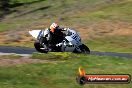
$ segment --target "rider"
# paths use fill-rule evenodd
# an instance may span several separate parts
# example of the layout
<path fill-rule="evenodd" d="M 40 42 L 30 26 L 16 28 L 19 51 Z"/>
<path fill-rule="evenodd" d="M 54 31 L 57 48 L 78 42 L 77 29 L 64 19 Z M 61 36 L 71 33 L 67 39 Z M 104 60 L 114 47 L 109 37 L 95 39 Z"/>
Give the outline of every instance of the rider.
<path fill-rule="evenodd" d="M 52 23 L 48 29 L 46 29 L 50 31 L 50 36 L 51 34 L 50 39 L 51 40 L 46 41 L 43 35 L 43 33 L 39 40 L 40 42 L 40 44 L 45 45 L 46 44 L 51 46 L 48 47 L 50 47 L 54 48 L 52 47 L 56 48 L 56 44 L 57 44 L 63 41 L 64 36 L 63 31 L 62 33 L 63 28 L 60 28 L 57 23 Z M 45 44 L 43 44 L 44 42 L 45 40 Z"/>
<path fill-rule="evenodd" d="M 62 29 L 64 28 L 60 28 L 57 23 L 52 23 L 49 29 L 50 31 L 50 33 L 52 37 L 50 38 L 52 38 L 50 42 L 52 44 L 57 44 L 61 42 L 62 42 L 64 36 L 63 35 Z"/>

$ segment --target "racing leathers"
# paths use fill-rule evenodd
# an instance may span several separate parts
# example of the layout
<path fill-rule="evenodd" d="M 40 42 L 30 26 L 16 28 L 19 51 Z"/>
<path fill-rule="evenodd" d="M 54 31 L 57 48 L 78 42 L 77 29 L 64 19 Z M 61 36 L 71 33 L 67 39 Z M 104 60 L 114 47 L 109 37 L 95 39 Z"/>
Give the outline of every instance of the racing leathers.
<path fill-rule="evenodd" d="M 50 48 L 55 49 L 59 49 L 60 50 L 61 43 L 66 35 L 68 34 L 68 28 L 57 28 L 54 33 L 51 32 L 49 28 L 48 28 L 44 30 L 41 30 L 39 35 L 38 38 L 39 41 L 42 46 L 47 49 Z"/>

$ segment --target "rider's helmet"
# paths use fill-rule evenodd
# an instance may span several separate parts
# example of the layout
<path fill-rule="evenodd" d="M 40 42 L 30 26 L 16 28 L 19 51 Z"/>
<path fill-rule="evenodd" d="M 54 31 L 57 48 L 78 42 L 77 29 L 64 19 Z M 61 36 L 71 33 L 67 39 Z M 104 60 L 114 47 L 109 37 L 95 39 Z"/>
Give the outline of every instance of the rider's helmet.
<path fill-rule="evenodd" d="M 59 27 L 57 23 L 52 23 L 50 26 L 50 30 L 53 34 L 55 32 L 58 27 Z"/>

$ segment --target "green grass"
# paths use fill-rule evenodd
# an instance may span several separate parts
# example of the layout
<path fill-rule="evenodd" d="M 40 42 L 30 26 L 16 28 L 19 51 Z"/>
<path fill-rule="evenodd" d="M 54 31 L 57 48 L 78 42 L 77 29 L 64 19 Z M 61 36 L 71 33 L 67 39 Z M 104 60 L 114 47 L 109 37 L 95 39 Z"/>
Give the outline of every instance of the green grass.
<path fill-rule="evenodd" d="M 85 55 L 81 54 L 83 55 L 77 55 L 76 54 L 77 58 L 70 58 L 69 60 L 59 61 L 59 60 L 55 63 L 51 63 L 54 61 L 50 61 L 47 63 L 39 63 L 22 65 L 10 66 L 5 66 L 0 67 L 0 88 L 42 88 L 84 88 L 131 88 L 131 84 L 89 84 L 82 86 L 81 86 L 75 82 L 77 81 L 75 80 L 78 73 L 78 68 L 79 66 L 83 66 L 87 73 L 94 73 L 99 74 L 97 73 L 103 74 L 101 73 L 108 74 L 131 74 L 132 76 L 132 59 L 122 58 L 116 57 L 98 56 L 89 55 Z M 64 53 L 64 54 L 68 55 L 65 53 Z M 57 53 L 52 53 L 55 54 Z"/>
<path fill-rule="evenodd" d="M 11 42 L 7 42 L 3 44 L 2 42 L 0 45 L 1 46 L 14 46 L 23 47 L 27 47 L 34 48 L 34 42 L 32 42 L 26 43 L 28 42 L 24 43 L 19 44 L 21 43 L 17 44 L 19 43 L 11 43 L 13 42 L 9 43 Z"/>
<path fill-rule="evenodd" d="M 131 40 L 132 42 L 131 36 L 106 36 L 108 37 L 104 36 L 106 37 L 97 38 L 89 40 L 86 42 L 85 42 L 90 49 L 93 50 L 100 51 L 115 52 L 126 52 L 131 53 L 132 51 L 132 44 Z"/>
<path fill-rule="evenodd" d="M 124 2 L 120 2 L 116 4 L 111 5 L 105 8 L 103 8 L 97 11 L 92 12 L 89 14 L 88 12 L 88 16 L 91 18 L 98 19 L 100 18 L 101 19 L 109 19 L 113 21 L 114 20 L 128 21 L 132 21 L 131 18 L 132 20 L 132 14 L 131 16 L 132 12 L 132 6 L 131 8 L 132 4 L 132 1 L 128 0 L 124 0 Z"/>
<path fill-rule="evenodd" d="M 12 5 L 19 4 L 17 3 L 25 4 L 34 2 L 39 1 L 43 1 L 41 0 L 9 0 L 9 4 Z"/>
<path fill-rule="evenodd" d="M 10 55 L 0 55 L 0 58 L 5 59 L 18 59 L 22 57 L 20 55 L 12 54 Z"/>
<path fill-rule="evenodd" d="M 69 53 L 65 52 L 66 53 L 60 52 L 56 52 L 58 53 L 52 52 L 47 53 L 49 54 L 39 53 L 33 53 L 31 57 L 31 58 L 36 59 L 49 60 L 64 60 L 71 59 L 77 57 L 75 54 L 71 53 L 67 52 Z"/>
<path fill-rule="evenodd" d="M 18 11 L 5 15 L 6 21 L 5 19 L 4 24 L 2 20 L 0 23 L 0 32 L 1 30 L 3 31 L 9 29 L 14 29 L 24 27 L 28 25 L 26 24 L 31 24 L 35 22 L 38 23 L 46 22 L 50 24 L 51 22 L 55 21 L 59 21 L 60 24 L 65 25 L 70 25 L 68 26 L 75 25 L 87 25 L 92 23 L 90 22 L 94 22 L 102 20 L 112 20 L 112 21 L 116 20 L 129 21 L 131 22 L 132 16 L 131 17 L 132 11 L 132 6 L 131 8 L 132 2 L 131 0 L 127 0 L 113 1 L 108 2 L 108 0 L 78 0 L 80 1 L 72 0 L 64 0 L 62 1 L 58 0 L 52 1 L 54 0 L 11 0 L 11 3 L 14 4 L 17 2 L 18 3 L 25 3 L 21 6 L 11 8 L 11 10 L 16 10 Z M 35 1 L 41 1 L 39 2 L 38 2 L 26 5 L 26 3 L 30 3 Z M 44 7 L 48 7 L 46 8 L 44 10 Z M 14 26 L 11 26 L 12 25 Z"/>
<path fill-rule="evenodd" d="M 0 32 L 7 30 L 9 30 L 9 29 L 14 27 L 14 23 L 13 25 L 11 24 L 4 23 L 0 23 Z"/>
<path fill-rule="evenodd" d="M 57 0 L 41 0 L 38 2 L 33 3 L 34 1 L 38 1 L 40 0 L 11 0 L 11 4 L 20 3 L 24 3 L 23 5 L 12 8 L 10 9 L 12 10 L 16 10 L 16 12 L 13 12 L 9 14 L 5 15 L 5 19 L 3 19 L 0 23 L 0 32 L 17 29 L 22 30 L 24 30 L 31 27 L 31 28 L 37 26 L 35 25 L 40 24 L 44 26 L 43 28 L 45 28 L 50 25 L 53 21 L 59 21 L 57 22 L 61 25 L 67 26 L 72 28 L 76 27 L 81 29 L 82 27 L 86 28 L 92 24 L 104 21 L 109 21 L 109 20 L 114 22 L 116 21 L 127 22 L 131 23 L 132 21 L 132 1 L 130 0 L 61 0 L 63 1 Z M 124 40 L 120 39 L 122 36 L 113 40 L 112 39 L 117 36 L 113 36 L 112 38 L 102 38 L 88 41 L 87 45 L 91 48 L 91 50 L 105 51 L 120 52 L 132 52 L 131 40 L 127 41 L 124 41 L 129 37 L 124 38 Z M 32 43 L 28 44 L 29 43 L 20 45 L 20 43 L 19 46 L 30 46 L 31 44 Z M 16 44 L 16 45 L 11 42 L 11 43 L 5 45 L 13 45 L 15 46 L 19 44 Z M 4 45 L 5 43 L 1 44 L 0 45 Z M 31 4 L 26 4 L 26 3 L 30 3 Z"/>
<path fill-rule="evenodd" d="M 86 24 L 93 21 L 93 22 L 101 20 L 117 20 L 130 21 L 131 23 L 132 15 L 131 17 L 132 11 L 132 6 L 131 8 L 132 2 L 131 0 L 112 1 L 108 2 L 108 0 L 82 0 L 78 1 L 74 0 L 66 0 L 62 1 L 58 0 L 55 1 L 51 0 L 11 0 L 11 3 L 14 4 L 17 2 L 18 3 L 25 3 L 21 6 L 11 8 L 11 10 L 16 10 L 18 11 L 8 14 L 5 16 L 6 20 L 4 25 L 11 27 L 9 26 L 12 25 L 16 25 L 10 29 L 14 29 L 21 26 L 17 22 L 23 23 L 22 25 L 24 26 L 28 24 L 31 24 L 35 22 L 48 21 L 46 22 L 50 24 L 53 21 L 59 21 L 61 25 L 62 24 L 74 25 L 81 24 L 81 25 Z M 4 30 L 8 29 L 7 27 L 2 27 L 0 30 Z M 32 3 L 35 1 L 39 1 L 41 2 Z M 31 3 L 31 4 L 26 5 L 26 3 Z M 0 22 L 1 25 L 4 22 Z M 46 7 L 48 8 L 45 8 Z"/>

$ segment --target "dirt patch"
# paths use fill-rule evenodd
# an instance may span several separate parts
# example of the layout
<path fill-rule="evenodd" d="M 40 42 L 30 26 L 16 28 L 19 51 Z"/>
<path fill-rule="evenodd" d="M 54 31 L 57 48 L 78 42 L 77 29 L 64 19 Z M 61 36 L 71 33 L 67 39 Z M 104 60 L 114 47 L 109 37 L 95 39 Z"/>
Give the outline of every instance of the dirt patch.
<path fill-rule="evenodd" d="M 6 58 L 7 59 L 3 58 L 0 58 L 0 66 L 7 66 L 14 65 L 23 64 L 36 63 L 45 63 L 49 61 L 47 60 L 33 59 L 32 59 L 28 57 L 22 57 L 20 58 L 14 59 L 8 58 L 10 59 Z"/>
<path fill-rule="evenodd" d="M 20 46 L 20 45 L 24 46 L 22 45 L 28 45 L 29 42 L 33 44 L 34 40 L 30 34 L 28 32 L 29 30 L 38 29 L 42 29 L 46 28 L 46 25 L 50 25 L 44 22 L 43 23 L 39 22 L 41 23 L 32 23 L 31 25 L 25 26 L 25 25 L 22 27 L 18 29 L 17 28 L 15 29 L 7 30 L 9 31 L 0 32 L 0 44 L 5 44 L 16 45 Z"/>
<path fill-rule="evenodd" d="M 95 23 L 94 23 L 91 25 L 87 25 L 83 26 L 79 25 L 75 25 L 73 28 L 75 27 L 79 33 L 83 41 L 84 40 L 91 39 L 95 38 L 109 35 L 113 36 L 118 35 L 132 35 L 132 24 L 127 22 L 122 22 L 116 21 L 118 22 L 108 21 L 103 21 Z M 47 23 L 37 23 L 39 24 L 35 24 L 29 27 L 30 28 L 26 28 L 24 29 L 23 27 L 23 30 L 16 31 L 16 30 L 7 31 L 0 33 L 1 37 L 0 35 L 0 44 L 10 44 L 21 45 L 19 44 L 25 45 L 30 42 L 30 43 L 34 41 L 34 40 L 28 33 L 29 30 L 36 29 L 44 29 L 46 25 L 50 25 Z"/>
<path fill-rule="evenodd" d="M 132 35 L 132 24 L 130 23 L 125 22 L 121 22 L 117 21 L 118 22 L 106 21 L 101 21 L 103 22 L 98 22 L 93 24 L 86 27 L 81 27 L 79 28 L 78 26 L 78 31 L 80 34 L 83 40 L 88 39 L 100 37 L 111 35 L 109 36 L 116 36 L 114 35 L 118 36 L 122 36 L 127 35 L 127 36 Z"/>

